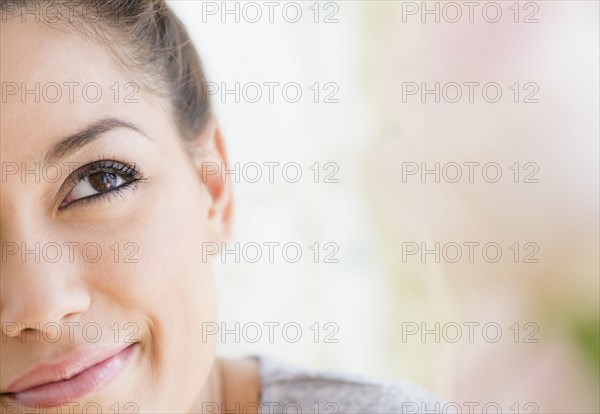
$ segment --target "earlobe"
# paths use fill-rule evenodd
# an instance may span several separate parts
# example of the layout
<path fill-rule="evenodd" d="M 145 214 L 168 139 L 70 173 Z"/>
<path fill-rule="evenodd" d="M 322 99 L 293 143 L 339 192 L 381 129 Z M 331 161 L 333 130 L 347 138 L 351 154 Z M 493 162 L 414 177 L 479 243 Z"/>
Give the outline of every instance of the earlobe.
<path fill-rule="evenodd" d="M 233 199 L 232 184 L 223 173 L 228 167 L 228 160 L 223 135 L 217 121 L 213 118 L 208 123 L 204 130 L 193 144 L 192 155 L 194 159 L 194 164 L 199 178 L 208 193 L 210 205 L 208 213 L 208 218 L 214 233 L 213 236 L 216 241 L 224 241 L 230 237 L 233 211 Z"/>

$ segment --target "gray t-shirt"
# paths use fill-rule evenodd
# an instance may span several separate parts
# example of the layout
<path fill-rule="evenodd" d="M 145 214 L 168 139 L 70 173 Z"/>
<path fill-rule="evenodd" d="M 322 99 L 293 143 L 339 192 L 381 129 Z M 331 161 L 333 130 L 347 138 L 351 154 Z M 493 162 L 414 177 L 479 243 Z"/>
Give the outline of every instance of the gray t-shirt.
<path fill-rule="evenodd" d="M 290 413 L 331 414 L 394 413 L 413 414 L 425 412 L 430 413 L 438 411 L 442 400 L 427 392 L 416 385 L 405 381 L 399 381 L 387 384 L 352 375 L 331 371 L 320 371 L 298 368 L 264 356 L 257 356 L 260 366 L 260 377 L 262 382 L 261 403 L 261 414 Z"/>

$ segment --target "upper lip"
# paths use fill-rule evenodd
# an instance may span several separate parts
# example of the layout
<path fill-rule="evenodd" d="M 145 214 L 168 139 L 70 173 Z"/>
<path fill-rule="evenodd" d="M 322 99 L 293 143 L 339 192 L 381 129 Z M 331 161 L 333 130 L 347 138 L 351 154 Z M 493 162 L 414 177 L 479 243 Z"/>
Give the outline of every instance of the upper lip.
<path fill-rule="evenodd" d="M 102 362 L 116 355 L 133 344 L 110 344 L 105 345 L 79 349 L 56 362 L 42 362 L 14 381 L 4 390 L 0 391 L 1 394 L 18 393 L 46 384 L 67 380 L 83 372 L 89 368 Z"/>

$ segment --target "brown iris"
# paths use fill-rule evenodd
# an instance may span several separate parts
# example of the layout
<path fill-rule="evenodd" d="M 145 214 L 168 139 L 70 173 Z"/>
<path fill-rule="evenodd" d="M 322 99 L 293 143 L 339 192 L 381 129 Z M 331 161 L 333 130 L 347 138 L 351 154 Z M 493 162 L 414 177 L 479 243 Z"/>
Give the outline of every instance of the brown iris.
<path fill-rule="evenodd" d="M 118 183 L 118 176 L 115 174 L 107 172 L 101 172 L 92 174 L 88 178 L 91 186 L 96 190 L 100 192 L 106 192 L 111 190 L 117 187 Z"/>

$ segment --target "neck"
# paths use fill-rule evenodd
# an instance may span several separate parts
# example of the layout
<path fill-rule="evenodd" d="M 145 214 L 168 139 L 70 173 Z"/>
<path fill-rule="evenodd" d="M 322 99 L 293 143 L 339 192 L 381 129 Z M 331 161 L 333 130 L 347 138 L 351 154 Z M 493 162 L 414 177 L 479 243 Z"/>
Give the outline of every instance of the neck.
<path fill-rule="evenodd" d="M 251 414 L 260 412 L 260 388 L 261 388 L 258 363 L 255 359 L 229 360 L 217 358 L 202 390 L 189 412 L 192 413 L 213 412 L 216 408 L 216 412 L 243 412 Z"/>

